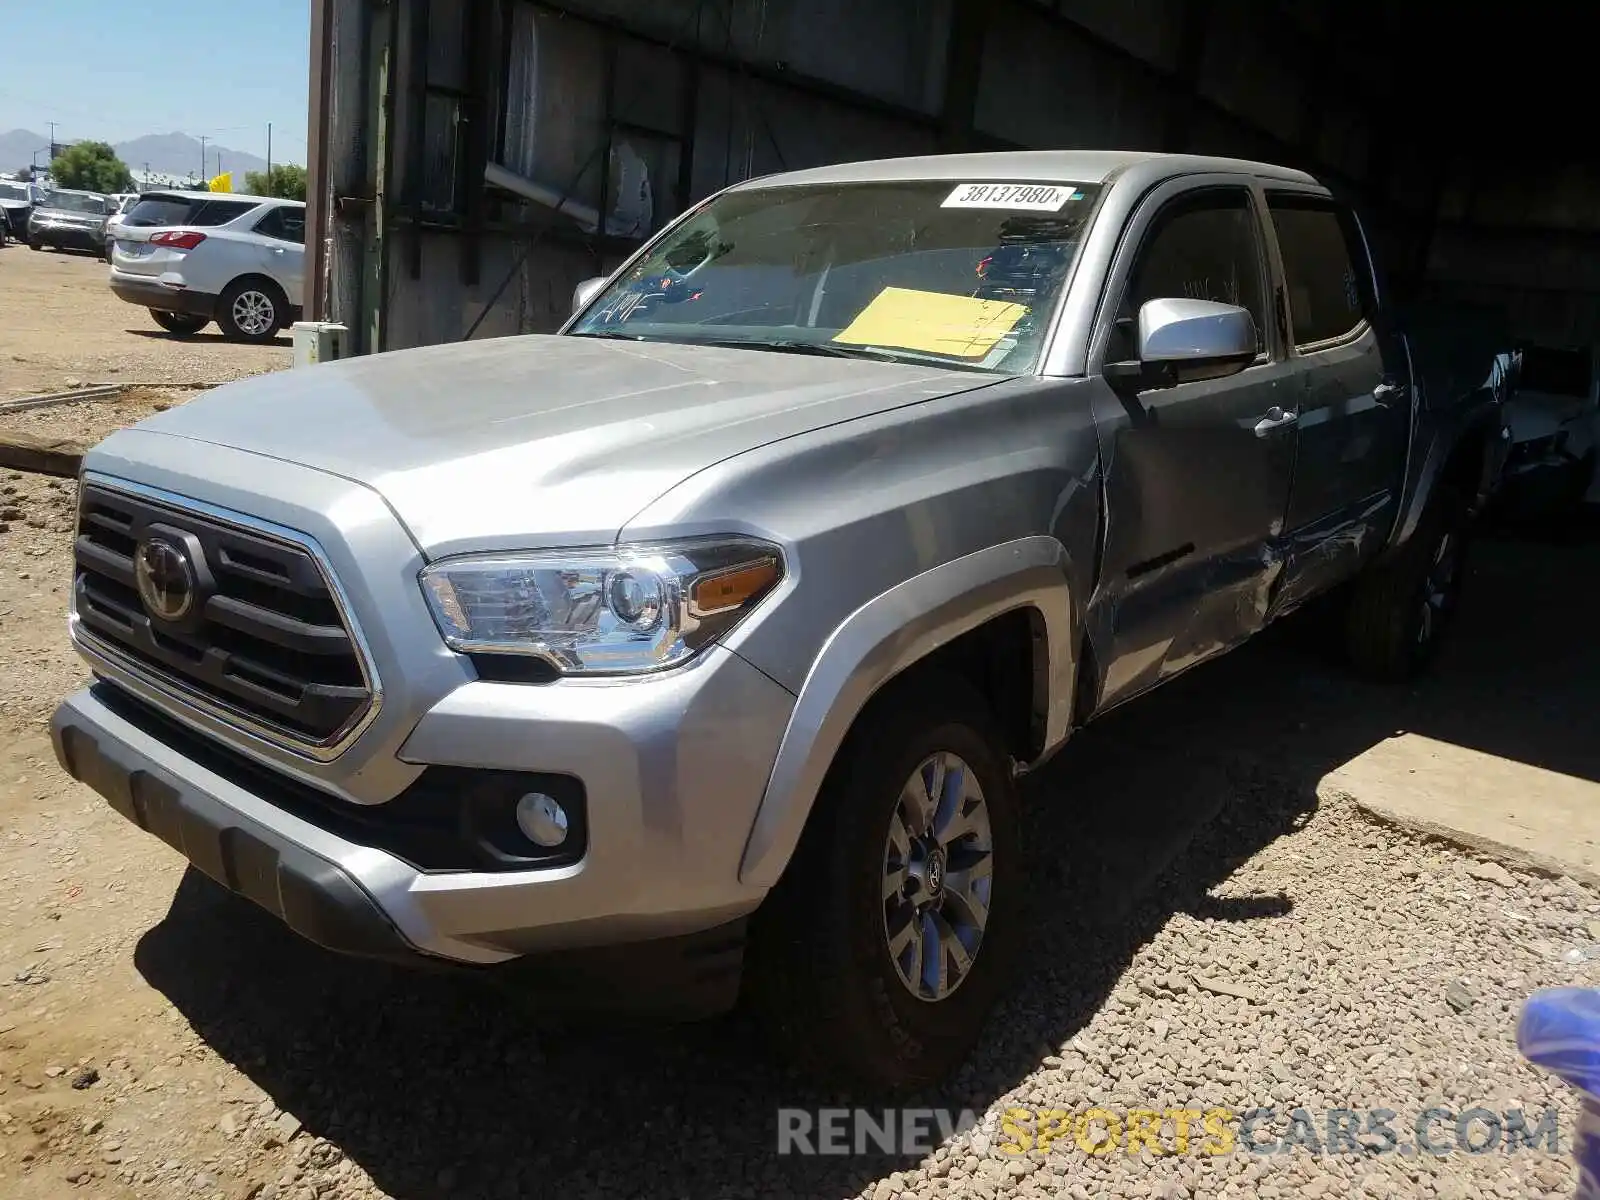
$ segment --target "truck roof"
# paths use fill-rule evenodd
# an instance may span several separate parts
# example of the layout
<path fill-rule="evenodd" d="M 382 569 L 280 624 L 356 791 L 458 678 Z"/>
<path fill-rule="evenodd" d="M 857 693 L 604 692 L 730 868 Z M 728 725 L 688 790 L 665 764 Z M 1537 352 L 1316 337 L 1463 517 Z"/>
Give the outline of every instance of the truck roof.
<path fill-rule="evenodd" d="M 1232 158 L 1138 151 L 1050 150 L 1042 151 L 1010 151 L 911 157 L 843 163 L 765 176 L 743 182 L 738 188 L 794 185 L 931 179 L 956 181 L 1019 180 L 1046 182 L 1101 184 L 1131 167 L 1148 166 L 1157 174 L 1184 175 L 1211 171 L 1248 174 L 1300 183 L 1319 183 L 1314 177 L 1302 171 L 1275 165 Z"/>

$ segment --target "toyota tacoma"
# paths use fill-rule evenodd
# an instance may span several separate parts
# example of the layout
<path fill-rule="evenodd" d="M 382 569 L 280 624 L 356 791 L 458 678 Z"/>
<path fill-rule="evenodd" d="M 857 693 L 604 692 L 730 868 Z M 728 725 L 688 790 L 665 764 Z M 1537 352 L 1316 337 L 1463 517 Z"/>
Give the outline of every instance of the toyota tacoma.
<path fill-rule="evenodd" d="M 1499 412 L 1482 386 L 1429 386 L 1384 294 L 1358 217 L 1306 173 L 1244 161 L 1141 153 L 1021 152 L 834 165 L 741 183 L 693 206 L 606 279 L 581 284 L 561 332 L 403 350 L 241 381 L 113 435 L 85 456 L 69 629 L 95 678 L 56 711 L 54 741 L 64 768 L 216 881 L 333 951 L 500 976 L 556 1003 L 605 1001 L 694 1018 L 750 1000 L 798 1056 L 875 1086 L 914 1086 L 948 1075 L 978 1037 L 1021 941 L 1018 782 L 1090 720 L 1237 645 L 1315 597 L 1335 606 L 1349 660 L 1368 676 L 1403 679 L 1426 666 L 1457 603 L 1464 538 L 1501 453 Z"/>

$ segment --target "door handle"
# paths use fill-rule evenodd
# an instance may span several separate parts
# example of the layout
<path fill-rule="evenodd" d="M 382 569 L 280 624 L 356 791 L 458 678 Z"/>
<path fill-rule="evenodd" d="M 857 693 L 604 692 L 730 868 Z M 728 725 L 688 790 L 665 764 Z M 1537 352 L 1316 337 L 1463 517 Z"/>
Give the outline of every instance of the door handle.
<path fill-rule="evenodd" d="M 1271 434 L 1274 430 L 1294 424 L 1298 419 L 1298 413 L 1291 411 L 1287 411 L 1278 406 L 1274 406 L 1253 426 L 1256 437 L 1265 437 Z"/>
<path fill-rule="evenodd" d="M 1402 398 L 1406 389 L 1403 385 L 1386 379 L 1375 387 L 1372 394 L 1375 401 L 1381 406 L 1388 406 Z"/>

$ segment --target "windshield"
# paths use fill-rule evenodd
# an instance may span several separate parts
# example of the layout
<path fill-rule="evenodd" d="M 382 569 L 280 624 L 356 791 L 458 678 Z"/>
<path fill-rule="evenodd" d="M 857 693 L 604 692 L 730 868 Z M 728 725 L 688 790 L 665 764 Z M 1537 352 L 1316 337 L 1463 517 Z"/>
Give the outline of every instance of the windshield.
<path fill-rule="evenodd" d="M 870 357 L 1010 373 L 1029 372 L 1038 360 L 1045 331 L 1073 262 L 1098 188 L 1091 185 L 913 181 L 777 187 L 735 191 L 715 200 L 662 237 L 628 273 L 599 296 L 569 333 Z"/>
<path fill-rule="evenodd" d="M 27 202 L 31 201 L 31 196 L 26 185 L 4 181 L 0 181 L 0 199 L 15 200 Z"/>
<path fill-rule="evenodd" d="M 42 206 L 58 210 L 97 215 L 105 213 L 105 201 L 103 197 L 93 195 L 62 192 L 54 192 L 48 198 Z"/>

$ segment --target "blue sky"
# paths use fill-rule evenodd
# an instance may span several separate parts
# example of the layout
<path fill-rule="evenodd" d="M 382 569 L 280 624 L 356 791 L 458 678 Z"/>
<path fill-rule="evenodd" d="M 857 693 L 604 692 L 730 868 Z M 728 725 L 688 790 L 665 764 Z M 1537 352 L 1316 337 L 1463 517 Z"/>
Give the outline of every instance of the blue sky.
<path fill-rule="evenodd" d="M 274 159 L 304 162 L 307 124 L 309 0 L 166 0 L 150 5 L 107 0 L 0 0 L 7 53 L 0 71 L 0 132 L 22 127 L 47 135 L 54 120 L 58 140 L 94 139 L 116 142 L 151 133 L 183 132 L 265 157 L 267 122 L 273 122 Z"/>

